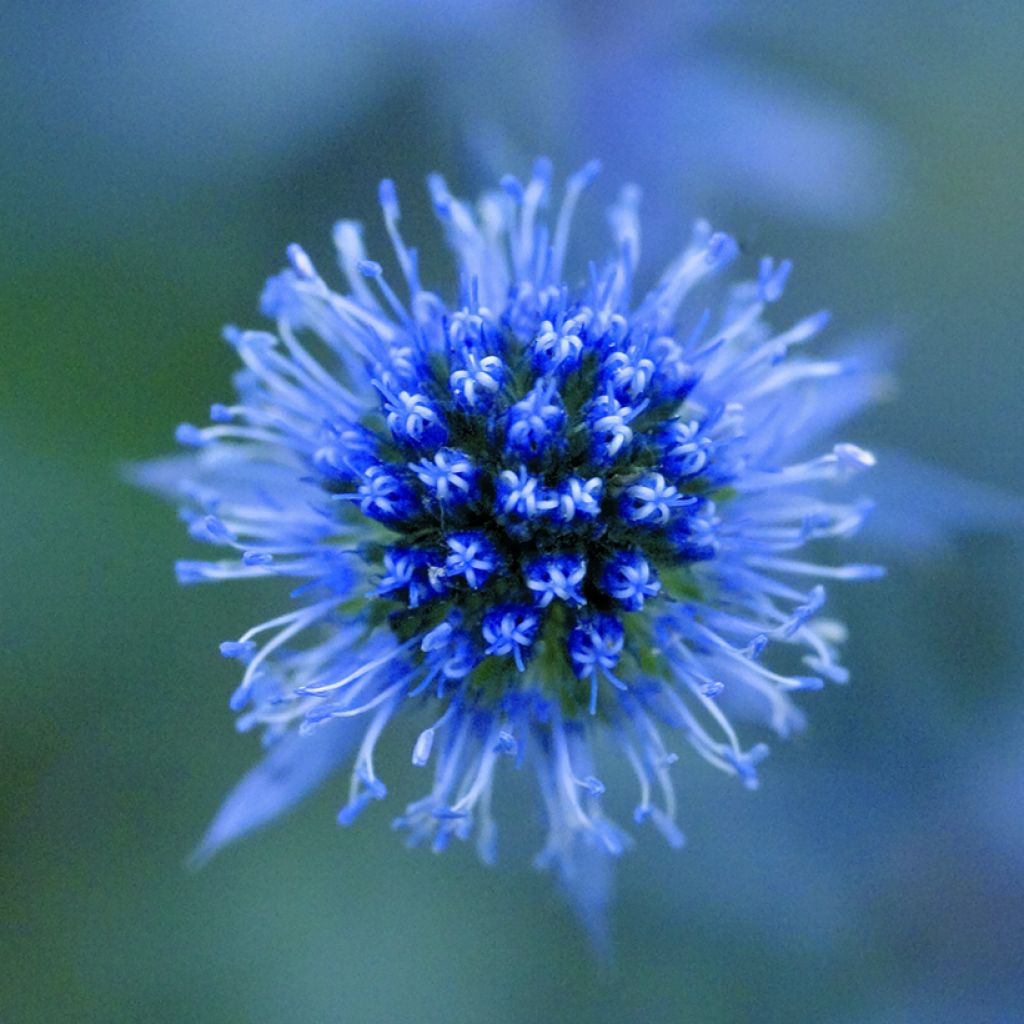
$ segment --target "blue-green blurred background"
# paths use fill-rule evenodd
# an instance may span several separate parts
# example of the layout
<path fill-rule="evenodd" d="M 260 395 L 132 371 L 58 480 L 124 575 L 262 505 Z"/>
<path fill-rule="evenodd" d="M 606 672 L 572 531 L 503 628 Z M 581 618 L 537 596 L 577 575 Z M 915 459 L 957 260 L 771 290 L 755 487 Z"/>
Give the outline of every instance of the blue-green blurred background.
<path fill-rule="evenodd" d="M 582 215 L 599 229 L 601 208 L 624 176 L 645 185 L 648 268 L 667 257 L 699 213 L 738 234 L 751 254 L 792 255 L 797 265 L 784 311 L 794 316 L 826 304 L 837 313 L 833 337 L 868 329 L 896 337 L 901 387 L 896 399 L 853 426 L 850 439 L 902 451 L 1008 493 L 1023 492 L 1021 312 L 1024 221 L 1024 8 L 1019 3 L 868 0 L 776 3 L 432 2 L 6 2 L 0 12 L 2 371 L 0 375 L 0 674 L 0 1022 L 477 1022 L 1006 1022 L 1024 1020 L 1024 700 L 1020 531 L 963 531 L 925 558 L 890 552 L 887 582 L 831 595 L 850 625 L 853 684 L 811 697 L 807 733 L 774 751 L 756 796 L 686 758 L 677 770 L 688 849 L 676 855 L 647 835 L 620 867 L 612 965 L 594 960 L 584 935 L 518 843 L 489 871 L 462 848 L 442 858 L 406 851 L 386 824 L 407 793 L 407 747 L 387 748 L 382 767 L 397 797 L 348 832 L 332 824 L 341 782 L 194 875 L 181 865 L 225 792 L 258 754 L 254 738 L 236 736 L 226 704 L 234 673 L 215 648 L 272 609 L 279 596 L 253 587 L 178 590 L 170 566 L 190 546 L 171 509 L 121 483 L 120 466 L 170 449 L 173 426 L 227 395 L 232 353 L 217 338 L 223 321 L 255 323 L 257 290 L 294 239 L 328 265 L 330 223 L 341 214 L 374 221 L 377 179 L 393 175 L 403 195 L 407 229 L 439 275 L 444 263 L 421 183 L 437 167 L 466 193 L 546 152 L 564 173 L 597 154 L 608 170 Z M 925 503 L 933 518 L 960 497 L 977 520 L 1007 505 L 995 496 L 941 484 Z M 892 513 L 906 524 L 920 502 L 895 480 Z M 505 817 L 530 810 L 509 796 Z"/>

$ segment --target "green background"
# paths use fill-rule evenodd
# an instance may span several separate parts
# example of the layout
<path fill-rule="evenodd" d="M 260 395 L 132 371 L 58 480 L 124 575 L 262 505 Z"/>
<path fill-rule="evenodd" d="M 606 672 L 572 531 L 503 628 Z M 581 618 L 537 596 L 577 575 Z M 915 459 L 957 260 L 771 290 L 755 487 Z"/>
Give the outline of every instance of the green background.
<path fill-rule="evenodd" d="M 486 870 L 462 847 L 443 857 L 407 852 L 387 826 L 408 791 L 407 744 L 385 746 L 381 768 L 397 795 L 346 832 L 332 823 L 345 783 L 333 782 L 287 819 L 189 874 L 182 862 L 223 796 L 258 753 L 253 738 L 236 736 L 226 704 L 234 672 L 215 647 L 274 610 L 281 595 L 249 586 L 178 589 L 170 566 L 193 550 L 171 509 L 122 483 L 121 466 L 171 449 L 173 427 L 227 396 L 233 357 L 217 336 L 225 320 L 256 325 L 255 295 L 294 239 L 327 264 L 330 224 L 342 214 L 375 222 L 376 180 L 394 176 L 404 200 L 406 236 L 421 240 L 430 269 L 443 267 L 421 180 L 438 167 L 465 193 L 485 185 L 481 141 L 496 128 L 511 154 L 550 153 L 562 173 L 598 154 L 639 179 L 676 124 L 657 122 L 626 140 L 603 136 L 577 109 L 595 53 L 621 50 L 622 78 L 644 73 L 609 5 L 502 5 L 480 5 L 8 4 L 0 15 L 3 128 L 0 415 L 0 1022 L 435 1022 L 1004 1022 L 1024 1019 L 1024 755 L 1019 530 L 964 533 L 928 560 L 895 557 L 886 583 L 831 593 L 851 628 L 852 685 L 811 696 L 806 734 L 774 750 L 755 796 L 685 757 L 676 772 L 688 849 L 676 855 L 647 834 L 620 866 L 613 963 L 602 965 L 521 842 Z M 1022 351 L 1024 10 L 1018 3 L 801 3 L 735 6 L 700 37 L 752 77 L 784 74 L 827 113 L 832 96 L 876 126 L 886 158 L 879 208 L 853 219 L 812 217 L 729 190 L 656 184 L 650 199 L 672 194 L 677 220 L 654 231 L 649 260 L 665 259 L 689 217 L 706 212 L 753 250 L 792 255 L 797 266 L 785 308 L 792 316 L 828 304 L 843 331 L 896 329 L 901 393 L 853 428 L 851 439 L 901 450 L 1007 492 L 1022 493 Z M 662 67 L 691 59 L 693 30 L 671 1 L 639 4 L 626 21 L 654 40 Z M 587 208 L 594 226 L 617 181 L 603 181 Z M 530 814 L 528 798 L 513 789 L 498 812 Z"/>

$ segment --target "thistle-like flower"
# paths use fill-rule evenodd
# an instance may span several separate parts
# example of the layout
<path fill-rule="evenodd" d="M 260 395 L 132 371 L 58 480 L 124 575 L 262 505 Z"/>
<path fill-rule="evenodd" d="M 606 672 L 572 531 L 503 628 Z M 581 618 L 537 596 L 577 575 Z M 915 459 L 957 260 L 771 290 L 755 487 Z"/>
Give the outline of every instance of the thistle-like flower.
<path fill-rule="evenodd" d="M 199 450 L 144 471 L 151 484 L 182 496 L 192 536 L 236 552 L 229 560 L 179 562 L 182 582 L 283 577 L 296 583 L 292 607 L 220 648 L 245 666 L 231 702 L 242 728 L 261 727 L 271 752 L 222 808 L 199 852 L 205 855 L 285 808 L 349 758 L 353 769 L 342 824 L 387 795 L 373 753 L 388 724 L 399 716 L 421 721 L 411 763 L 433 773 L 425 794 L 394 820 L 412 843 L 440 848 L 473 837 L 484 861 L 495 858 L 494 790 L 502 773 L 521 766 L 535 774 L 547 822 L 539 866 L 553 866 L 587 918 L 601 911 L 600 863 L 628 846 L 628 834 L 608 816 L 593 739 L 602 733 L 636 776 L 635 824 L 651 823 L 674 846 L 681 845 L 671 767 L 683 747 L 752 787 L 765 745 L 743 746 L 734 721 L 758 719 L 783 736 L 801 722 L 791 694 L 847 678 L 836 657 L 843 627 L 818 615 L 826 596 L 820 580 L 873 578 L 873 566 L 819 564 L 795 553 L 809 544 L 856 531 L 869 505 L 825 496 L 825 487 L 873 464 L 871 454 L 848 443 L 808 456 L 805 451 L 869 393 L 864 379 L 843 362 L 797 355 L 827 322 L 819 313 L 779 332 L 764 317 L 783 290 L 791 264 L 762 260 L 755 278 L 725 288 L 716 277 L 739 254 L 735 240 L 698 222 L 688 245 L 645 296 L 632 296 L 639 253 L 638 190 L 627 187 L 611 210 L 612 256 L 578 280 L 563 273 L 575 205 L 598 169 L 594 163 L 570 178 L 553 221 L 547 221 L 550 165 L 540 160 L 525 185 L 508 176 L 474 208 L 452 196 L 440 176 L 429 179 L 434 208 L 456 257 L 458 273 L 445 297 L 422 286 L 416 252 L 404 243 L 394 185 L 383 181 L 379 197 L 403 285 L 398 289 L 364 252 L 359 224 L 342 221 L 333 233 L 347 290 L 334 292 L 298 245 L 288 249 L 290 268 L 268 282 L 261 303 L 276 332 L 226 331 L 242 363 L 235 405 L 214 405 L 209 427 L 180 426 L 178 440 Z M 771 666 L 782 646 L 801 654 L 807 675 Z"/>

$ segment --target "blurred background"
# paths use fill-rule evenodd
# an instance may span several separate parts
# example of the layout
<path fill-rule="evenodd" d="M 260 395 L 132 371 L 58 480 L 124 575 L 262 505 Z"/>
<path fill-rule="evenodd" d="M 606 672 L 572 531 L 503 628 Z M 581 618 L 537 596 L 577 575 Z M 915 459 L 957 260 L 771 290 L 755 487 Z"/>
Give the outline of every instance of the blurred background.
<path fill-rule="evenodd" d="M 76 3 L 5 3 L 0 14 L 2 371 L 0 375 L 0 679 L 0 1022 L 515 1022 L 1000 1022 L 1024 1021 L 1024 713 L 1020 530 L 1009 529 L 1024 476 L 1020 275 L 1023 263 L 1024 7 L 1016 2 L 794 0 L 783 4 L 494 0 L 438 3 L 190 0 Z M 258 754 L 255 738 L 236 736 L 226 704 L 235 673 L 215 647 L 277 607 L 272 586 L 178 590 L 171 564 L 191 548 L 171 509 L 121 482 L 123 464 L 171 450 L 173 427 L 227 396 L 234 359 L 218 333 L 226 320 L 255 326 L 257 292 L 294 240 L 328 266 L 331 223 L 341 215 L 366 219 L 371 248 L 383 245 L 375 203 L 379 177 L 397 179 L 408 237 L 421 244 L 431 280 L 444 281 L 445 259 L 422 188 L 426 172 L 442 168 L 457 191 L 471 195 L 505 169 L 524 174 L 535 153 L 550 153 L 562 174 L 598 155 L 607 169 L 581 215 L 585 242 L 601 239 L 602 208 L 624 178 L 644 185 L 647 272 L 669 257 L 697 214 L 738 235 L 749 255 L 791 255 L 797 265 L 782 314 L 834 309 L 834 342 L 864 331 L 895 339 L 901 390 L 846 434 L 973 480 L 975 486 L 933 477 L 926 500 L 896 458 L 874 486 L 900 544 L 866 534 L 854 558 L 883 557 L 892 567 L 886 583 L 830 593 L 851 628 L 852 685 L 810 696 L 807 733 L 775 749 L 756 795 L 686 758 L 677 770 L 688 849 L 675 855 L 647 834 L 620 866 L 613 964 L 600 964 L 551 884 L 515 843 L 491 871 L 461 848 L 442 858 L 407 852 L 386 825 L 405 796 L 407 747 L 384 751 L 397 796 L 347 832 L 333 825 L 344 782 L 328 786 L 289 817 L 189 874 L 182 863 L 226 792 Z"/>

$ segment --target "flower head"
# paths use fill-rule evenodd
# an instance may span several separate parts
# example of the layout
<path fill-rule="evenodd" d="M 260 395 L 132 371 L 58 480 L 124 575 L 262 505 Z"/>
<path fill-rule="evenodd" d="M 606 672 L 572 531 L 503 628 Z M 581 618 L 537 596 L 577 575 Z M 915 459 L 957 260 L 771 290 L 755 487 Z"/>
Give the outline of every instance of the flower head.
<path fill-rule="evenodd" d="M 343 222 L 334 231 L 347 289 L 332 290 L 298 246 L 289 248 L 290 267 L 267 284 L 262 303 L 276 333 L 226 332 L 242 363 L 236 405 L 214 407 L 211 426 L 179 428 L 179 439 L 199 451 L 152 471 L 158 482 L 183 496 L 193 536 L 228 550 L 227 560 L 180 564 L 183 581 L 284 577 L 298 583 L 292 608 L 221 647 L 245 666 L 233 702 L 244 728 L 263 727 L 273 764 L 248 779 L 215 821 L 203 847 L 208 853 L 297 798 L 348 757 L 352 765 L 350 795 L 338 818 L 345 825 L 387 793 L 373 761 L 377 742 L 396 715 L 425 717 L 410 760 L 434 771 L 426 794 L 395 821 L 414 844 L 474 838 L 484 859 L 495 856 L 493 789 L 513 763 L 536 774 L 549 830 L 538 863 L 554 866 L 588 917 L 603 903 L 593 859 L 622 852 L 627 835 L 606 817 L 592 739 L 603 731 L 637 778 L 636 823 L 650 822 L 674 844 L 680 843 L 671 768 L 681 745 L 752 787 L 764 745 L 743 746 L 732 719 L 760 719 L 782 735 L 801 721 L 791 695 L 846 676 L 837 661 L 838 624 L 821 618 L 822 580 L 876 576 L 872 566 L 829 566 L 796 554 L 804 545 L 855 531 L 868 507 L 825 496 L 823 487 L 872 465 L 870 454 L 846 443 L 807 458 L 802 452 L 835 423 L 829 389 L 866 390 L 844 363 L 797 355 L 826 323 L 820 314 L 777 332 L 765 318 L 789 275 L 789 264 L 763 260 L 755 279 L 724 288 L 715 281 L 739 251 L 733 239 L 698 222 L 688 245 L 647 294 L 633 295 L 639 254 L 638 192 L 627 188 L 611 212 L 613 254 L 581 284 L 564 272 L 572 211 L 597 166 L 575 174 L 549 221 L 550 167 L 541 160 L 526 183 L 507 177 L 474 208 L 452 196 L 440 176 L 429 180 L 434 207 L 456 257 L 458 274 L 444 298 L 421 284 L 416 254 L 401 237 L 399 204 L 390 181 L 381 186 L 381 204 L 403 285 L 399 290 L 363 251 L 359 227 Z M 801 653 L 809 676 L 771 667 L 775 645 Z"/>

